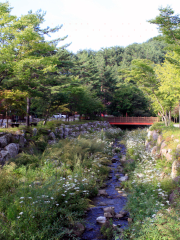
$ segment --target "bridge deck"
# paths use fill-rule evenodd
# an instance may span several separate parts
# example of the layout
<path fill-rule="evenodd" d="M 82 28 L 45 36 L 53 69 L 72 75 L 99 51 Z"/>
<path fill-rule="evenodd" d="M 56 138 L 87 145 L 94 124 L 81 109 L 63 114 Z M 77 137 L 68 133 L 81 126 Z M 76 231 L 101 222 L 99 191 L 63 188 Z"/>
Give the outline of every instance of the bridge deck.
<path fill-rule="evenodd" d="M 159 117 L 108 117 L 107 120 L 111 125 L 151 125 L 156 122 L 159 122 Z"/>

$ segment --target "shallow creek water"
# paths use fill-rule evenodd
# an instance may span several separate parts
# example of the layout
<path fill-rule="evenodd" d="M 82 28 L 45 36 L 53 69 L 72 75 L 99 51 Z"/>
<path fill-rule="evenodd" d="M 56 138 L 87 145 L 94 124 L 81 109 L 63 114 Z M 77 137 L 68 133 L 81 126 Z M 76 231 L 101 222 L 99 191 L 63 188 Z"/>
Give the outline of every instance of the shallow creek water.
<path fill-rule="evenodd" d="M 118 193 L 117 189 L 120 185 L 119 177 L 121 177 L 125 175 L 117 171 L 117 167 L 121 165 L 119 156 L 121 155 L 125 155 L 126 154 L 126 150 L 124 145 L 115 143 L 113 147 L 120 147 L 122 151 L 118 154 L 112 156 L 118 160 L 110 165 L 111 170 L 109 178 L 105 183 L 108 185 L 102 189 L 105 189 L 108 195 L 106 196 L 98 196 L 92 199 L 92 205 L 95 205 L 87 212 L 86 219 L 86 229 L 82 236 L 81 235 L 81 240 L 96 240 L 100 239 L 103 240 L 103 238 L 100 232 L 101 225 L 97 223 L 96 222 L 97 217 L 102 216 L 104 216 L 104 213 L 103 208 L 110 207 L 114 207 L 115 212 L 118 213 L 122 210 L 125 205 L 127 201 L 127 198 Z M 121 226 L 121 228 L 127 228 L 128 225 L 127 218 L 122 219 L 113 218 L 113 224 L 115 224 Z M 117 179 L 116 174 L 120 174 L 118 178 Z M 101 205 L 102 201 L 104 204 L 104 206 Z"/>

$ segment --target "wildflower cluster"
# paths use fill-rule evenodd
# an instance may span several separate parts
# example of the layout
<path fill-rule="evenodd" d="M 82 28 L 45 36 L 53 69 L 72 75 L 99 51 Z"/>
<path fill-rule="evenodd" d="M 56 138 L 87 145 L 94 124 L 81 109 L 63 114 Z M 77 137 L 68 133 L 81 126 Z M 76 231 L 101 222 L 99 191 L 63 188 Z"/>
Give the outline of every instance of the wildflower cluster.
<path fill-rule="evenodd" d="M 11 171 L 11 176 L 16 176 L 18 184 L 14 185 L 17 188 L 11 190 L 11 196 L 9 199 L 9 194 L 4 194 L 1 200 L 0 212 L 3 212 L 5 218 L 8 226 L 3 225 L 3 230 L 0 234 L 1 239 L 19 238 L 21 233 L 24 234 L 22 239 L 46 239 L 47 236 L 53 239 L 64 239 L 64 235 L 70 237 L 71 231 L 67 230 L 76 221 L 84 215 L 84 211 L 88 206 L 89 202 L 89 198 L 97 194 L 99 185 L 107 177 L 109 170 L 108 165 L 110 161 L 112 153 L 112 142 L 106 139 L 104 130 L 98 133 L 87 134 L 76 139 L 69 139 L 61 140 L 56 144 L 47 148 L 40 159 L 36 168 L 27 168 L 23 165 L 19 167 L 14 166 Z M 11 233 L 7 230 L 10 228 L 12 229 Z M 4 176 L 8 175 L 5 172 Z M 1 214 L 0 219 L 1 222 Z"/>
<path fill-rule="evenodd" d="M 161 181 L 160 176 L 161 172 L 156 166 L 157 163 L 155 158 L 151 156 L 151 154 L 145 150 L 145 146 L 144 141 L 147 130 L 136 130 L 127 133 L 126 137 L 127 141 L 126 142 L 128 157 L 132 158 L 135 162 L 135 168 L 129 173 L 130 179 L 128 186 L 131 192 L 131 194 L 128 199 L 127 208 L 130 212 L 131 216 L 134 220 L 134 223 L 126 233 L 128 239 L 131 238 L 138 237 L 140 233 L 140 229 L 142 228 L 142 224 L 146 225 L 147 223 L 152 224 L 158 219 L 163 216 L 163 211 L 168 212 L 169 208 L 168 194 L 168 190 L 166 188 L 165 182 Z"/>
<path fill-rule="evenodd" d="M 110 129 L 106 130 L 105 135 L 107 139 L 114 139 L 118 138 L 123 135 L 123 131 L 119 128 L 108 128 Z"/>

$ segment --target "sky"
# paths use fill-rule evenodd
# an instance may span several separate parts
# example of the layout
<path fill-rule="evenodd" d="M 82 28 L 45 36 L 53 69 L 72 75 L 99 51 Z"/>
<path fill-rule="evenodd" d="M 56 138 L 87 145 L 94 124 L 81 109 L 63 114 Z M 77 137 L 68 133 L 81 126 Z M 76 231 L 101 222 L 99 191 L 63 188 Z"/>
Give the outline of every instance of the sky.
<path fill-rule="evenodd" d="M 58 25 L 62 25 L 62 28 L 56 33 L 52 34 L 51 39 L 67 37 L 67 38 L 59 43 L 58 47 L 71 43 L 66 49 L 74 53 L 80 50 L 89 49 L 97 51 L 101 49 L 116 46 L 120 46 L 125 47 L 131 44 L 145 42 L 149 39 L 159 34 L 156 25 L 148 23 L 147 20 L 153 19 L 159 15 L 158 7 L 165 7 L 168 5 L 172 7 L 176 14 L 180 13 L 180 1 L 174 0 L 153 0 L 149 1 L 141 0 L 9 0 L 10 5 L 13 9 L 11 13 L 19 17 L 22 15 L 27 14 L 30 9 L 34 12 L 40 9 L 46 12 L 45 21 L 42 26 L 43 27 L 49 26 L 50 27 L 54 27 Z"/>

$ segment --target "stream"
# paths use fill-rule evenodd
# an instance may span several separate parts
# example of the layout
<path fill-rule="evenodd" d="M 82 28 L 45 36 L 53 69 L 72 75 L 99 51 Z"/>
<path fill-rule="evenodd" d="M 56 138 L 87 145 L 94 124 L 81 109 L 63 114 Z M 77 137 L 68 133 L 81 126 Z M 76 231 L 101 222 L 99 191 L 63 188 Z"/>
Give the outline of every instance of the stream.
<path fill-rule="evenodd" d="M 122 171 L 118 171 L 118 167 L 121 166 L 120 160 L 120 156 L 125 155 L 126 155 L 126 151 L 125 146 L 116 142 L 115 142 L 113 146 L 113 148 L 117 147 L 121 149 L 119 153 L 115 154 L 113 157 L 114 160 L 110 166 L 111 170 L 109 174 L 108 180 L 105 182 L 103 190 L 107 191 L 107 196 L 103 196 L 101 195 L 96 197 L 92 199 L 92 205 L 94 205 L 94 207 L 90 208 L 87 212 L 85 220 L 86 222 L 85 227 L 86 225 L 86 229 L 84 232 L 81 237 L 81 240 L 100 240 L 98 239 L 104 240 L 104 239 L 100 232 L 101 225 L 100 224 L 96 222 L 97 217 L 102 216 L 104 216 L 104 210 L 102 209 L 109 207 L 114 207 L 114 211 L 118 214 L 123 208 L 126 204 L 127 201 L 126 194 L 122 194 L 118 193 L 118 190 L 122 190 L 120 188 L 120 183 L 119 178 L 125 175 L 120 172 Z M 117 225 L 120 228 L 127 228 L 128 225 L 127 216 L 123 217 L 125 218 L 112 218 L 113 224 Z M 117 178 L 117 174 L 119 175 Z"/>

